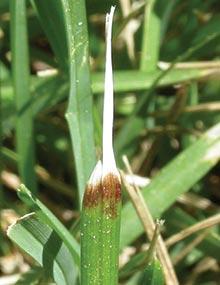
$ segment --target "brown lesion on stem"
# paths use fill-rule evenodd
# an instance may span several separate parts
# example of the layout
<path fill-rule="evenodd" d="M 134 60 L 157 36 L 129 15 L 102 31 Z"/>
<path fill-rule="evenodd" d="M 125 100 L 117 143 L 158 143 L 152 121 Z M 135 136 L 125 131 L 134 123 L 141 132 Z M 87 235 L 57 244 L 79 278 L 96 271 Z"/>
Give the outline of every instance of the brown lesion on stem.
<path fill-rule="evenodd" d="M 101 197 L 100 193 L 102 192 L 102 184 L 100 180 L 99 182 L 98 182 L 94 184 L 88 183 L 86 187 L 84 196 L 83 201 L 83 206 L 87 208 L 90 208 L 95 207 L 100 203 Z"/>
<path fill-rule="evenodd" d="M 120 179 L 116 174 L 112 173 L 109 173 L 103 176 L 101 181 L 94 183 L 96 184 L 88 183 L 87 185 L 84 196 L 83 205 L 85 208 L 94 208 L 100 205 L 102 209 L 104 214 L 110 218 L 114 218 L 117 217 L 118 213 L 117 208 L 118 205 L 121 201 L 121 184 Z"/>
<path fill-rule="evenodd" d="M 109 218 L 113 218 L 117 217 L 118 213 L 117 212 L 117 207 L 118 205 L 121 201 L 121 184 L 120 180 L 118 176 L 112 173 L 109 173 L 102 178 L 102 196 L 103 210 L 104 214 L 108 216 Z"/>

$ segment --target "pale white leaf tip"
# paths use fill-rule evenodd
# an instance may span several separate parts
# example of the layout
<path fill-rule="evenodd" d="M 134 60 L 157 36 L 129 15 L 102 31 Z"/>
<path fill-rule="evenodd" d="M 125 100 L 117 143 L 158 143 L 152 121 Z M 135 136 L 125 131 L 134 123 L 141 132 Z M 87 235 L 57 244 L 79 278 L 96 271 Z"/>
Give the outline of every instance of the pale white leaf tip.
<path fill-rule="evenodd" d="M 113 82 L 112 59 L 112 29 L 113 19 L 115 8 L 116 7 L 112 6 L 109 13 L 106 16 L 106 53 L 105 76 L 104 98 L 103 119 L 103 175 L 108 174 L 106 173 L 113 172 L 119 176 L 119 174 L 116 166 L 113 148 L 113 126 L 114 110 L 113 87 Z"/>
<path fill-rule="evenodd" d="M 94 168 L 94 169 L 89 179 L 88 184 L 92 185 L 96 185 L 99 184 L 102 178 L 102 162 L 99 160 Z"/>

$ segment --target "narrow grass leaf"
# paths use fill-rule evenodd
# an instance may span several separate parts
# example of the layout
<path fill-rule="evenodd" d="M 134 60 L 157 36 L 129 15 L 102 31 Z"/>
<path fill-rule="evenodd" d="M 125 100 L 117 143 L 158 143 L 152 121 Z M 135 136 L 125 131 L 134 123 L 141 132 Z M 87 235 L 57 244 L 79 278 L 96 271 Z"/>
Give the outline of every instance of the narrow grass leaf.
<path fill-rule="evenodd" d="M 95 156 L 94 135 L 92 109 L 92 99 L 89 68 L 88 49 L 88 41 L 85 0 L 62 0 L 66 24 L 67 38 L 69 55 L 70 69 L 70 88 L 68 108 L 66 114 L 66 118 L 68 122 L 72 142 L 75 161 L 78 183 L 79 202 L 81 203 L 86 183 L 95 164 Z"/>
<path fill-rule="evenodd" d="M 35 115 L 44 110 L 50 108 L 60 101 L 65 98 L 69 87 L 69 83 L 64 78 L 59 76 L 54 76 L 47 78 L 32 77 L 31 84 L 31 91 L 33 98 L 31 98 L 27 105 L 31 107 L 34 115 Z M 159 75 L 160 71 L 155 71 L 151 73 L 147 73 L 142 71 L 116 71 L 114 74 L 114 90 L 117 92 L 124 92 L 138 90 L 145 90 L 150 88 L 154 81 Z M 196 79 L 202 79 L 213 73 L 213 70 L 196 68 L 192 69 L 180 69 L 175 68 L 163 78 L 158 84 L 159 87 L 172 85 Z M 13 120 L 12 127 L 14 126 L 15 114 L 12 83 L 8 82 L 3 82 L 1 88 L 3 112 L 3 125 L 9 124 L 10 120 Z M 92 91 L 95 93 L 101 93 L 104 91 L 103 78 L 103 73 L 97 73 L 92 74 Z M 123 142 L 125 135 L 121 139 L 117 138 L 116 149 Z M 140 133 L 140 127 L 134 127 L 137 135 Z M 133 120 L 138 120 L 138 117 Z M 128 143 L 130 140 L 126 139 Z M 3 133 L 5 128 L 3 127 Z"/>
<path fill-rule="evenodd" d="M 132 114 L 127 120 L 122 128 L 119 132 L 116 141 L 116 150 L 117 154 L 120 154 L 120 152 L 123 148 L 124 144 L 128 142 L 123 139 L 123 138 L 127 138 L 127 136 L 131 133 L 131 129 L 132 121 L 138 117 L 138 119 L 142 119 L 144 114 L 149 107 L 154 97 L 155 92 L 154 92 L 156 87 L 157 87 L 159 82 L 168 74 L 172 71 L 176 63 L 186 59 L 191 56 L 194 52 L 199 50 L 200 49 L 209 42 L 215 39 L 219 36 L 219 33 L 215 33 L 207 37 L 201 42 L 191 48 L 187 49 L 184 53 L 177 57 L 176 58 L 169 66 L 169 67 L 164 70 L 159 72 L 158 76 L 152 84 L 149 89 L 148 92 L 143 94 L 139 99 L 134 109 Z M 135 137 L 135 136 L 131 137 L 134 141 Z M 139 133 L 141 130 L 140 128 Z"/>
<path fill-rule="evenodd" d="M 173 210 L 168 210 L 165 215 L 165 219 L 170 222 L 169 223 L 169 227 L 176 232 L 178 232 L 198 222 L 197 220 L 179 208 L 175 207 L 171 209 Z M 219 261 L 220 257 L 220 235 L 210 229 L 210 233 L 197 247 L 200 251 L 207 255 L 211 256 Z M 195 235 L 188 238 L 188 241 L 195 239 Z"/>
<path fill-rule="evenodd" d="M 164 285 L 164 280 L 163 271 L 160 263 L 158 259 L 154 258 L 146 267 L 146 268 L 143 273 L 138 282 L 138 285 L 144 285 L 142 284 L 153 285 Z"/>
<path fill-rule="evenodd" d="M 86 188 L 83 201 L 83 205 L 81 219 L 81 285 L 94 285 L 98 284 L 113 285 L 118 284 L 118 265 L 119 247 L 120 225 L 121 195 L 121 186 L 119 173 L 117 169 L 114 156 L 112 140 L 113 124 L 113 80 L 112 71 L 111 48 L 112 26 L 114 7 L 112 7 L 110 13 L 106 17 L 106 43 L 107 41 L 106 54 L 105 89 L 104 98 L 103 127 L 103 160 L 98 162 L 91 176 Z"/>
<path fill-rule="evenodd" d="M 11 26 L 11 40 L 12 62 L 13 83 L 14 89 L 16 109 L 16 114 L 17 118 L 16 123 L 16 145 L 19 158 L 18 164 L 19 172 L 24 183 L 30 187 L 34 193 L 37 189 L 36 177 L 34 171 L 35 159 L 34 149 L 35 150 L 33 131 L 33 122 L 32 111 L 30 107 L 28 107 L 28 103 L 31 98 L 29 83 L 29 60 L 28 47 L 26 13 L 26 0 L 15 1 L 17 0 L 10 0 Z"/>
<path fill-rule="evenodd" d="M 67 40 L 65 30 L 64 16 L 63 9 L 61 1 L 47 0 L 48 1 L 40 0 L 32 0 L 31 2 L 37 13 L 38 18 L 47 37 L 55 54 L 58 61 L 60 67 L 64 70 L 68 70 L 68 59 Z"/>
<path fill-rule="evenodd" d="M 161 73 L 160 70 L 149 73 L 144 72 L 134 70 L 136 71 L 118 71 L 114 72 L 114 89 L 116 92 L 137 91 L 149 89 Z M 158 82 L 157 86 L 159 87 L 172 85 L 176 84 L 195 79 L 201 79 L 206 77 L 212 74 L 214 74 L 212 69 L 198 69 L 200 68 L 183 69 L 175 68 L 168 73 Z M 104 91 L 103 80 L 103 74 L 99 72 L 92 74 L 92 89 L 94 93 L 100 93 Z"/>
<path fill-rule="evenodd" d="M 200 139 L 185 150 L 166 166 L 162 170 L 143 191 L 143 196 L 150 210 L 153 217 L 160 217 L 164 211 L 172 205 L 176 200 L 178 196 L 187 191 L 208 172 L 211 168 L 215 166 L 220 157 L 220 124 L 217 124 L 203 135 Z M 122 220 L 121 243 L 121 247 L 129 244 L 137 238 L 143 231 L 142 225 L 137 218 L 134 210 L 130 202 L 124 206 L 122 213 Z"/>
<path fill-rule="evenodd" d="M 53 278 L 57 285 L 73 285 L 77 278 L 77 270 L 74 263 L 71 255 L 68 249 L 62 240 L 53 229 L 49 226 L 41 222 L 32 215 L 34 214 L 28 214 L 19 219 L 13 224 L 8 228 L 7 234 L 10 239 L 14 242 L 23 250 L 42 266 L 45 274 L 49 277 Z"/>
<path fill-rule="evenodd" d="M 64 226 L 52 213 L 46 206 L 42 203 L 23 185 L 21 185 L 18 190 L 18 195 L 20 199 L 34 210 L 41 221 L 44 222 L 54 230 L 65 244 L 70 252 L 77 266 L 79 266 L 79 246 L 76 240 L 72 237 L 70 233 Z"/>
<path fill-rule="evenodd" d="M 145 12 L 144 21 L 143 32 L 142 45 L 141 52 L 140 69 L 146 71 L 151 72 L 156 70 L 157 68 L 157 63 L 159 58 L 160 38 L 160 34 L 161 20 L 158 12 L 159 12 L 157 8 L 159 1 L 154 0 L 150 0 L 145 7 Z"/>

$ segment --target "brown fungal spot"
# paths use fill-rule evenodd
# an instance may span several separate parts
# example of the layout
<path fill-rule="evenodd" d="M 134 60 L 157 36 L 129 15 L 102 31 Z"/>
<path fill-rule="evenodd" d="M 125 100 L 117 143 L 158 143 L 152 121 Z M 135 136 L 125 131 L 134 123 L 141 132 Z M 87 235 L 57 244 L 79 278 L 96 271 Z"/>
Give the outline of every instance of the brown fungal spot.
<path fill-rule="evenodd" d="M 115 218 L 117 215 L 117 210 L 118 204 L 121 200 L 121 184 L 119 179 L 118 176 L 112 173 L 108 173 L 110 174 L 105 175 L 102 180 L 102 197 L 103 211 L 105 215 L 106 215 L 110 218 Z"/>
<path fill-rule="evenodd" d="M 101 199 L 101 197 L 100 193 L 102 192 L 102 188 L 101 181 L 100 182 L 93 184 L 88 183 L 86 187 L 83 201 L 83 205 L 88 208 L 95 207 L 97 206 Z"/>
<path fill-rule="evenodd" d="M 118 204 L 121 200 L 121 184 L 118 176 L 112 173 L 110 173 L 101 178 L 103 180 L 94 184 L 88 184 L 85 191 L 83 203 L 84 207 L 88 208 L 92 208 L 96 207 L 99 203 L 104 211 L 102 212 L 110 218 L 115 218 L 117 215 L 117 210 Z"/>

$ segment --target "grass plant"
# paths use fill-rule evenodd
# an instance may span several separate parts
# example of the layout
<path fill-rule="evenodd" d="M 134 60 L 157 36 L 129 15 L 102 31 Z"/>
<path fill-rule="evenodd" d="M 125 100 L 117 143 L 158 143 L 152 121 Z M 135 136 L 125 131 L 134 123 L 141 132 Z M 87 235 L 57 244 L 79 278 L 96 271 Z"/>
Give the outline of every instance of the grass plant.
<path fill-rule="evenodd" d="M 219 233 L 219 186 L 220 131 L 219 76 L 220 61 L 219 4 L 217 0 L 167 1 L 152 0 L 146 1 L 122 0 L 118 1 L 52 0 L 1 0 L 0 5 L 0 216 L 0 284 L 33 285 L 145 285 L 194 285 L 219 285 L 220 238 Z M 163 226 L 157 220 L 164 220 Z M 105 19 L 107 13 L 105 33 Z"/>

